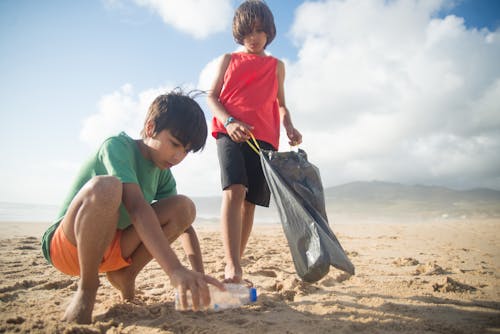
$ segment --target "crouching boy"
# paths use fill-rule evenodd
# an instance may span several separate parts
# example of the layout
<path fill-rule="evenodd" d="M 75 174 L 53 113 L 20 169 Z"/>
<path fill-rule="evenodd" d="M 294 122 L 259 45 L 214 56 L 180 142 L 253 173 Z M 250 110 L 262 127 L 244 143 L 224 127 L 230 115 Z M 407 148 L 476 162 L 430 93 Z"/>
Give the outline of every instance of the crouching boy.
<path fill-rule="evenodd" d="M 170 168 L 180 163 L 189 152 L 196 152 L 204 147 L 207 135 L 207 126 L 202 109 L 192 98 L 177 90 L 156 98 L 149 108 L 140 139 L 133 139 L 123 132 L 106 140 L 83 166 L 55 222 L 45 233 L 42 240 L 42 248 L 45 257 L 54 267 L 66 274 L 80 277 L 78 288 L 64 314 L 64 320 L 80 323 L 90 323 L 99 284 L 99 273 L 105 273 L 110 283 L 121 292 L 122 298 L 126 300 L 134 298 L 136 276 L 153 257 L 165 272 L 172 286 L 179 290 L 181 305 L 187 306 L 186 291 L 191 291 L 193 308 L 197 310 L 208 304 L 210 299 L 207 283 L 222 288 L 222 284 L 214 278 L 205 275 L 199 243 L 192 224 L 196 215 L 194 203 L 188 198 L 177 194 L 175 181 Z M 179 237 L 193 270 L 188 269 L 182 265 L 169 244 Z"/>

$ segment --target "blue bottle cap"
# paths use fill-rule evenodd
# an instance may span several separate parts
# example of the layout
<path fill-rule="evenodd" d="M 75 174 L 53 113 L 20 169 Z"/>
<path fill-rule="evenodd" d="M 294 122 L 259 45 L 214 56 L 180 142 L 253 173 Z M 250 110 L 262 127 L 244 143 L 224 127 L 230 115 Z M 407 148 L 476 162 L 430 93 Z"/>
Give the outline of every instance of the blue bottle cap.
<path fill-rule="evenodd" d="M 256 302 L 257 300 L 257 292 L 256 288 L 251 288 L 249 289 L 250 297 L 250 302 Z"/>

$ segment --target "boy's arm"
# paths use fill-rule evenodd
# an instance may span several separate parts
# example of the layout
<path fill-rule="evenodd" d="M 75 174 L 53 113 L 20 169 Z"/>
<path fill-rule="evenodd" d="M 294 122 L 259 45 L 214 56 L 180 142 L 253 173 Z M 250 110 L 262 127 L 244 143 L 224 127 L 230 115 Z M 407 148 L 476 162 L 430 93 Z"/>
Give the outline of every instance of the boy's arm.
<path fill-rule="evenodd" d="M 286 131 L 288 137 L 290 141 L 289 144 L 293 146 L 302 143 L 302 136 L 298 130 L 294 127 L 292 122 L 290 113 L 286 106 L 284 88 L 285 71 L 285 67 L 284 63 L 280 60 L 278 60 L 277 68 L 278 86 L 278 98 L 280 118 L 283 125 Z"/>
<path fill-rule="evenodd" d="M 224 54 L 221 59 L 218 66 L 215 77 L 210 88 L 208 92 L 207 103 L 213 114 L 221 123 L 226 123 L 227 118 L 231 116 L 220 102 L 219 97 L 223 86 L 224 78 L 225 73 L 229 64 L 231 58 L 231 54 Z"/>
<path fill-rule="evenodd" d="M 201 304 L 207 305 L 210 299 L 207 283 L 210 283 L 221 288 L 221 283 L 214 278 L 186 269 L 180 262 L 171 247 L 161 228 L 160 223 L 152 207 L 146 202 L 138 185 L 133 183 L 123 183 L 123 189 L 122 200 L 128 212 L 134 226 L 141 240 L 147 249 L 156 260 L 169 277 L 171 285 L 178 290 L 183 300 L 183 306 L 187 305 L 186 298 L 186 291 L 190 289 L 193 300 L 193 309 L 198 310 Z"/>
<path fill-rule="evenodd" d="M 164 235 L 157 217 L 152 207 L 146 202 L 138 185 L 133 183 L 124 183 L 122 199 L 136 231 L 139 237 L 153 257 L 157 260 L 160 265 L 169 276 L 176 270 L 182 267 L 182 265 L 171 248 L 167 239 Z"/>
<path fill-rule="evenodd" d="M 184 250 L 190 262 L 192 269 L 203 274 L 205 273 L 202 259 L 202 255 L 197 235 L 195 230 L 193 226 L 190 226 L 181 236 L 181 243 Z"/>
<path fill-rule="evenodd" d="M 227 111 L 219 100 L 224 81 L 224 76 L 231 59 L 231 54 L 225 54 L 220 61 L 215 78 L 208 92 L 207 103 L 213 114 L 221 123 L 225 124 L 228 119 L 231 115 Z M 249 131 L 253 130 L 253 127 L 236 119 L 226 127 L 226 131 L 233 141 L 238 142 L 244 142 L 250 138 Z"/>

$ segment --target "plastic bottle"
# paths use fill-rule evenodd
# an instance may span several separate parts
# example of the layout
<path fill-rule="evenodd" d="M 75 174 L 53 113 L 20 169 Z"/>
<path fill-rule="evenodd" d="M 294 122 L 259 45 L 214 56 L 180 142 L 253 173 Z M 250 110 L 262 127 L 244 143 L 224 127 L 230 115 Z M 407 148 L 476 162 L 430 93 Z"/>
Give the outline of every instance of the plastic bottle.
<path fill-rule="evenodd" d="M 205 310 L 220 311 L 226 309 L 241 307 L 243 305 L 255 302 L 257 301 L 257 292 L 255 288 L 250 288 L 241 284 L 225 283 L 224 285 L 227 291 L 220 291 L 216 286 L 209 285 L 210 297 L 210 303 Z M 175 309 L 181 311 L 187 311 L 192 310 L 192 301 L 190 291 L 187 291 L 187 298 L 188 306 L 185 310 L 181 308 L 179 293 L 176 292 L 175 297 Z"/>

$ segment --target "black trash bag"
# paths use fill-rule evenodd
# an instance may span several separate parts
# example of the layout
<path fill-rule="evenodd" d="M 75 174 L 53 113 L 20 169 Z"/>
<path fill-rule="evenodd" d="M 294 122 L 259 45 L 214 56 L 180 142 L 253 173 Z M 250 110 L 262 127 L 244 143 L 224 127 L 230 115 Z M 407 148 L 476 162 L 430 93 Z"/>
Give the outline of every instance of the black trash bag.
<path fill-rule="evenodd" d="M 352 275 L 355 271 L 353 265 L 346 255 L 342 247 L 330 228 L 327 218 L 325 204 L 323 188 L 318 168 L 308 161 L 306 152 L 299 148 L 298 152 L 280 152 L 260 150 L 260 155 L 263 171 L 277 207 L 282 224 L 289 246 L 297 274 L 303 281 L 312 283 L 318 281 L 328 273 L 331 265 Z"/>

